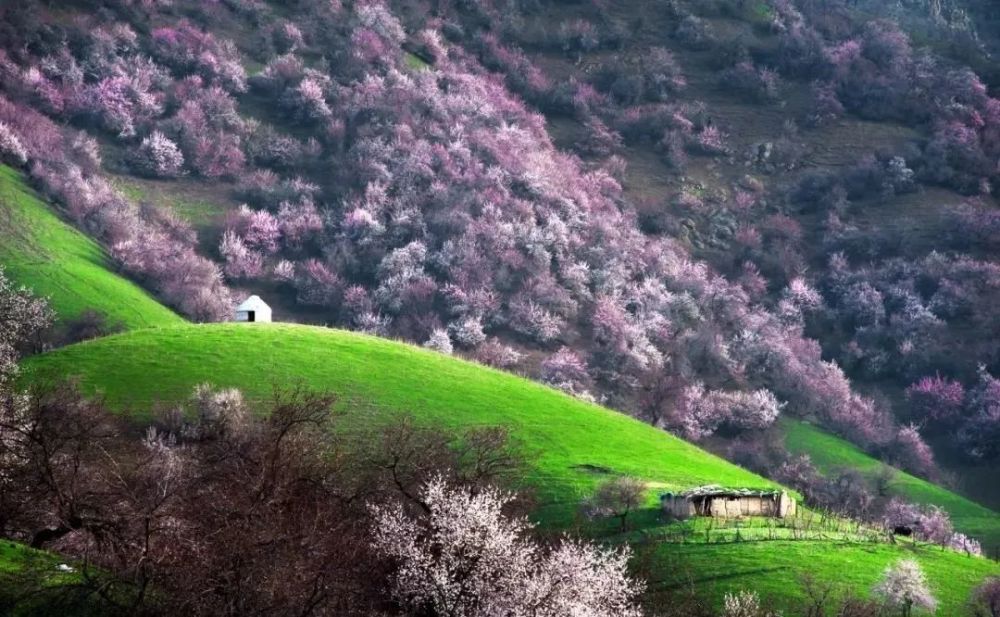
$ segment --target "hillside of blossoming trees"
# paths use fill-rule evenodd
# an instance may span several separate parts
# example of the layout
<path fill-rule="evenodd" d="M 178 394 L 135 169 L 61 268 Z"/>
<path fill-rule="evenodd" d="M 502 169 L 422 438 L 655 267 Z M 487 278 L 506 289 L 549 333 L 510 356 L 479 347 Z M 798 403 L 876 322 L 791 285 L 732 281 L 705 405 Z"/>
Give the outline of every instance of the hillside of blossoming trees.
<path fill-rule="evenodd" d="M 916 533 L 955 546 L 1000 551 L 1000 483 L 1000 210 L 994 194 L 1000 186 L 1000 14 L 985 3 L 962 0 L 478 0 L 82 0 L 36 1 L 0 5 L 0 163 L 16 170 L 67 221 L 106 250 L 109 267 L 194 323 L 228 321 L 235 305 L 252 293 L 267 299 L 280 321 L 331 326 L 401 340 L 529 377 L 584 400 L 620 410 L 798 490 L 810 505 L 867 521 L 920 520 Z M 44 334 L 21 351 L 38 351 L 112 331 L 114 314 L 55 315 L 59 333 Z M 937 496 L 946 493 L 973 523 L 954 532 Z M 844 440 L 838 461 L 816 446 L 834 435 Z M 30 268 L 11 271 L 15 282 L 32 288 Z M 797 439 L 804 421 L 824 437 Z M 0 221 L 0 241 L 21 240 Z"/>

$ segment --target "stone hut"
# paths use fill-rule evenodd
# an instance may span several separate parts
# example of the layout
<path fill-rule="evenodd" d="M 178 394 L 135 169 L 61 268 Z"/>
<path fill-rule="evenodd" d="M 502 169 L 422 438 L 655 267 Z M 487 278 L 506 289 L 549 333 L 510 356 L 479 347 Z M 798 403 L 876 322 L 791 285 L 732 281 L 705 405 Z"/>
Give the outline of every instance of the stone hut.
<path fill-rule="evenodd" d="M 661 495 L 661 506 L 664 512 L 675 518 L 684 519 L 694 516 L 706 516 L 732 518 L 755 516 L 781 518 L 795 515 L 797 502 L 782 490 L 768 490 L 741 488 L 727 488 L 716 485 L 708 485 L 695 488 L 679 493 L 666 493 Z"/>

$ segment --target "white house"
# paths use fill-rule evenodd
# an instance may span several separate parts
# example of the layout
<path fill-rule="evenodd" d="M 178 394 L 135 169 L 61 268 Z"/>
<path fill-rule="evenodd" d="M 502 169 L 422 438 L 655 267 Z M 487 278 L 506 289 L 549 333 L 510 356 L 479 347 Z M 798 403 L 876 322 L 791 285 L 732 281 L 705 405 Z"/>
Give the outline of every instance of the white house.
<path fill-rule="evenodd" d="M 240 322 L 272 322 L 272 312 L 270 307 L 257 295 L 252 295 L 237 307 L 235 313 L 235 321 Z"/>

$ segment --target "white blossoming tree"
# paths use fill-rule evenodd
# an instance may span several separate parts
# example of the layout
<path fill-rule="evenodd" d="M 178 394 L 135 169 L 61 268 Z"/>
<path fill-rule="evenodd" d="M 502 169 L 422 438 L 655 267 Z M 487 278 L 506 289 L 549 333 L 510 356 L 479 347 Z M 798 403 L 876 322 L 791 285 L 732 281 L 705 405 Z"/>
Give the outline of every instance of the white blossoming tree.
<path fill-rule="evenodd" d="M 762 606 L 759 596 L 756 592 L 743 590 L 735 594 L 726 593 L 725 597 L 721 617 L 781 617 L 779 613 L 775 613 Z"/>
<path fill-rule="evenodd" d="M 891 607 L 898 610 L 901 617 L 909 617 L 915 609 L 922 610 L 932 613 L 936 610 L 937 602 L 930 591 L 924 574 L 918 563 L 911 559 L 903 559 L 885 568 L 882 578 L 873 590 L 874 595 L 882 599 Z"/>
<path fill-rule="evenodd" d="M 0 121 L 0 161 L 12 162 L 21 165 L 27 164 L 28 159 L 28 153 L 17 133 L 11 127 Z"/>
<path fill-rule="evenodd" d="M 372 507 L 375 520 L 373 545 L 378 553 L 397 562 L 393 590 L 396 600 L 415 613 L 455 617 L 530 616 L 539 617 L 597 617 L 601 616 L 640 617 L 634 600 L 644 586 L 627 575 L 628 550 L 603 550 L 584 542 L 566 540 L 548 552 L 529 539 L 530 524 L 524 519 L 506 516 L 503 511 L 513 496 L 492 488 L 477 493 L 450 486 L 440 477 L 430 481 L 419 495 L 426 512 L 420 518 L 409 515 L 400 507 Z"/>
<path fill-rule="evenodd" d="M 134 153 L 134 163 L 138 171 L 152 177 L 169 178 L 180 176 L 183 170 L 184 157 L 177 145 L 163 134 L 158 131 L 153 131 L 148 137 L 144 138 Z"/>
<path fill-rule="evenodd" d="M 453 353 L 453 346 L 448 333 L 446 329 L 438 328 L 433 331 L 428 339 L 423 346 L 436 351 L 440 353 L 449 355 Z"/>
<path fill-rule="evenodd" d="M 50 325 L 53 319 L 53 314 L 45 300 L 37 297 L 24 287 L 18 287 L 6 277 L 2 266 L 0 266 L 0 388 L 4 387 L 16 375 L 18 354 L 18 348 L 34 335 Z"/>

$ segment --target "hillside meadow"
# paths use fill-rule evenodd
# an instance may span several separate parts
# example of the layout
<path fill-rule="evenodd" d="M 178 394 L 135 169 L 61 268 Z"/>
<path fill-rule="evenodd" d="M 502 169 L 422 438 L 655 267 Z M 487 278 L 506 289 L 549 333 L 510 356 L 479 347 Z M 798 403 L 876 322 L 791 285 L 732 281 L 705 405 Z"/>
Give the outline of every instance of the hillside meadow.
<path fill-rule="evenodd" d="M 37 382 L 73 375 L 86 392 L 103 396 L 111 408 L 140 420 L 149 418 L 152 410 L 186 400 L 194 386 L 207 381 L 219 387 L 239 387 L 251 399 L 265 401 L 275 389 L 300 385 L 337 393 L 341 429 L 350 432 L 375 426 L 405 412 L 421 423 L 454 427 L 501 425 L 508 427 L 524 452 L 529 465 L 526 480 L 539 502 L 535 517 L 545 530 L 575 528 L 619 542 L 621 536 L 600 533 L 601 525 L 588 528 L 578 515 L 579 505 L 601 478 L 614 474 L 638 476 L 649 483 L 646 509 L 635 516 L 630 541 L 653 547 L 651 587 L 655 593 L 694 584 L 718 602 L 726 592 L 753 587 L 787 607 L 802 597 L 801 578 L 807 571 L 821 581 L 848 584 L 862 594 L 872 586 L 887 565 L 904 556 L 916 557 L 924 567 L 946 614 L 953 614 L 963 605 L 971 589 L 990 573 L 1000 573 L 997 563 L 911 542 L 896 545 L 848 540 L 824 540 L 819 532 L 800 540 L 733 542 L 700 541 L 696 534 L 683 543 L 656 541 L 658 530 L 665 529 L 654 508 L 659 491 L 681 489 L 707 483 L 761 487 L 774 484 L 664 432 L 626 416 L 573 398 L 519 377 L 404 344 L 348 332 L 304 326 L 223 324 L 189 326 L 136 331 L 78 344 L 26 360 L 25 379 Z"/>
<path fill-rule="evenodd" d="M 24 175 L 11 167 L 0 165 L 0 261 L 8 275 L 16 282 L 31 288 L 37 296 L 45 296 L 61 321 L 76 319 L 86 311 L 96 311 L 105 315 L 109 324 L 116 324 L 128 329 L 185 323 L 182 318 L 161 304 L 139 285 L 117 273 L 115 265 L 102 247 L 63 220 L 56 211 L 26 184 Z"/>
<path fill-rule="evenodd" d="M 570 524 L 578 503 L 605 474 L 638 476 L 665 489 L 682 489 L 706 483 L 758 487 L 776 484 L 628 416 L 572 398 L 545 386 L 512 375 L 408 345 L 355 333 L 307 326 L 218 324 L 156 329 L 104 338 L 57 350 L 25 361 L 24 371 L 32 380 L 75 376 L 85 392 L 102 395 L 112 409 L 147 419 L 152 409 L 185 400 L 196 385 L 208 382 L 217 387 L 238 387 L 248 398 L 266 402 L 275 387 L 305 386 L 337 393 L 344 428 L 364 427 L 402 413 L 412 414 L 419 422 L 447 427 L 503 425 L 510 428 L 531 458 L 530 482 L 537 487 L 546 506 L 546 523 Z"/>
<path fill-rule="evenodd" d="M 950 514 L 956 529 L 980 540 L 985 550 L 991 554 L 1000 546 L 1000 515 L 991 510 L 942 487 L 894 468 L 889 488 L 892 494 L 918 504 L 935 505 L 944 509 Z M 810 424 L 791 418 L 785 418 L 781 426 L 784 431 L 786 447 L 792 454 L 808 454 L 813 462 L 821 472 L 828 474 L 847 469 L 857 470 L 867 477 L 872 478 L 884 468 L 884 464 L 868 455 L 855 446 Z"/>

